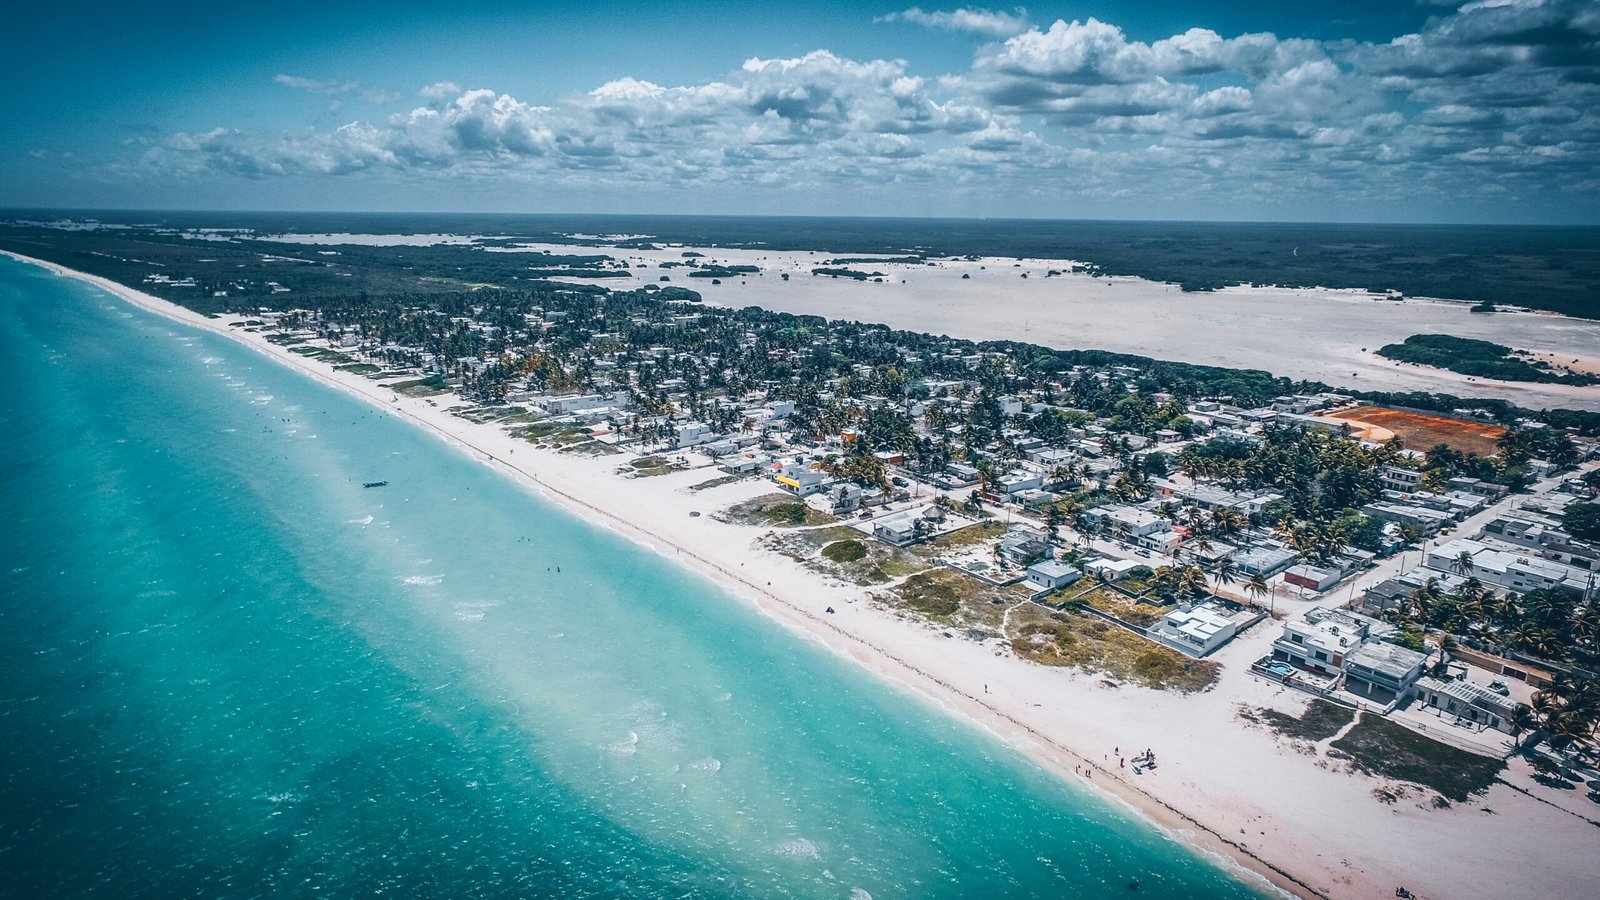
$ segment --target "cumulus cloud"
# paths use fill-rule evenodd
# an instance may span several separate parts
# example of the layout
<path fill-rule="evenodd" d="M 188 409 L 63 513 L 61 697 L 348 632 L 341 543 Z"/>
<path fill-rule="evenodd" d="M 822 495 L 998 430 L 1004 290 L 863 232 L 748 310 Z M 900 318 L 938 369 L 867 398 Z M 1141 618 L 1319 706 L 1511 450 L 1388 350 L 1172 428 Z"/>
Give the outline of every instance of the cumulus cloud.
<path fill-rule="evenodd" d="M 907 23 L 940 30 L 970 33 L 992 38 L 1004 38 L 1026 31 L 1030 26 L 1026 10 L 1020 7 L 1010 12 L 978 8 L 965 7 L 950 11 L 927 11 L 915 6 L 905 10 L 878 17 L 873 21 L 880 23 Z"/>
<path fill-rule="evenodd" d="M 855 60 L 822 50 L 787 58 L 756 58 L 705 82 L 669 86 L 628 76 L 541 105 L 489 88 L 437 83 L 418 90 L 413 108 L 334 129 L 263 133 L 225 127 L 171 136 L 143 149 L 146 168 L 190 174 L 361 176 L 382 171 L 445 178 L 518 179 L 598 190 L 738 188 L 922 193 L 935 185 L 992 195 L 1152 198 L 1238 195 L 1387 202 L 1423 194 L 1441 197 L 1557 195 L 1593 203 L 1600 185 L 1600 10 L 1582 0 L 1480 0 L 1442 11 L 1415 33 L 1377 42 L 1292 40 L 1266 32 L 1225 35 L 1199 27 L 1148 42 L 1131 38 L 1117 24 L 1093 19 L 1029 26 L 1023 15 L 968 9 L 932 14 L 913 7 L 885 19 L 992 35 L 966 70 L 924 78 L 900 60 Z M 336 97 L 369 91 L 363 85 L 280 75 L 282 85 Z"/>

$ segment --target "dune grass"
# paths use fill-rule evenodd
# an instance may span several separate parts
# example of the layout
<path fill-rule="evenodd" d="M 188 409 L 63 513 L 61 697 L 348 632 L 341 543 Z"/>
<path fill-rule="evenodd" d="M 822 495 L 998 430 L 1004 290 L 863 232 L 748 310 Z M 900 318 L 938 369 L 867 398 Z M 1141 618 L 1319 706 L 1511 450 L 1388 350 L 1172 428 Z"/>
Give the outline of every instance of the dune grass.
<path fill-rule="evenodd" d="M 1038 606 L 1029 611 L 1025 606 L 1014 618 L 1011 634 L 1013 651 L 1020 657 L 1045 665 L 1072 667 L 1160 690 L 1172 690 L 1185 693 L 1207 690 L 1216 682 L 1219 667 L 1213 662 L 1193 659 L 1116 625 L 1088 614 L 1068 611 L 1052 612 Z"/>

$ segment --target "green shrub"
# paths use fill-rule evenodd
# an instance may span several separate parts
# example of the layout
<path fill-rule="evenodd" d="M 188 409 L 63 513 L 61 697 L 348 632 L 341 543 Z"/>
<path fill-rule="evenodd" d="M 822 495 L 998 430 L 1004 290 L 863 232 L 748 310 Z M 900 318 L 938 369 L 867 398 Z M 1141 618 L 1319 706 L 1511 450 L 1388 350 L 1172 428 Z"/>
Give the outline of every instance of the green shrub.
<path fill-rule="evenodd" d="M 856 561 L 865 558 L 868 552 L 866 546 L 859 541 L 851 539 L 838 541 L 829 544 L 820 551 L 825 558 L 837 563 L 844 563 Z"/>

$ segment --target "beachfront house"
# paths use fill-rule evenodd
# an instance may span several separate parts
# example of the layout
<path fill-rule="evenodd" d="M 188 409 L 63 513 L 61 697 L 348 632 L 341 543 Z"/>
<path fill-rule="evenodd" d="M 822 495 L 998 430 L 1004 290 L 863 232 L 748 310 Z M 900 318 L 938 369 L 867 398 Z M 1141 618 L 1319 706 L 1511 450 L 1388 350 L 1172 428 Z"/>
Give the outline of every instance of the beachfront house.
<path fill-rule="evenodd" d="M 862 488 L 857 485 L 846 482 L 838 482 L 827 488 L 826 495 L 830 511 L 836 515 L 844 515 L 855 511 L 862 505 L 863 495 Z"/>
<path fill-rule="evenodd" d="M 1083 573 L 1074 566 L 1054 559 L 1046 559 L 1029 566 L 1026 570 L 1026 582 L 1037 591 L 1053 591 L 1070 585 L 1082 577 Z"/>
<path fill-rule="evenodd" d="M 1148 636 L 1194 657 L 1204 657 L 1222 646 L 1259 615 L 1242 609 L 1234 610 L 1213 601 L 1197 604 L 1185 604 L 1165 614 L 1160 622 L 1147 631 Z"/>
<path fill-rule="evenodd" d="M 773 480 L 781 489 L 800 497 L 805 497 L 823 490 L 826 477 L 823 473 L 799 463 L 792 463 L 784 466 L 774 474 Z"/>
<path fill-rule="evenodd" d="M 1084 569 L 1086 573 L 1109 582 L 1113 582 L 1128 576 L 1135 569 L 1144 567 L 1143 563 L 1135 560 L 1103 558 L 1085 562 Z"/>
<path fill-rule="evenodd" d="M 1345 658 L 1345 690 L 1384 704 L 1405 699 L 1422 676 L 1430 658 L 1428 654 L 1379 640 L 1371 640 L 1363 643 Z"/>
<path fill-rule="evenodd" d="M 706 423 L 693 422 L 679 425 L 675 432 L 676 445 L 680 447 L 688 447 L 713 442 L 720 436 Z"/>
<path fill-rule="evenodd" d="M 908 513 L 900 513 L 875 520 L 872 524 L 874 536 L 885 543 L 895 546 L 904 546 L 912 543 L 927 532 L 927 527 L 918 528 L 918 517 Z"/>
<path fill-rule="evenodd" d="M 1510 698 L 1464 679 L 1448 680 L 1422 676 L 1416 683 L 1416 693 L 1424 706 L 1438 710 L 1443 714 L 1511 734 L 1518 703 Z"/>
<path fill-rule="evenodd" d="M 1026 566 L 1050 555 L 1050 547 L 1045 533 L 1028 525 L 1013 524 L 1000 541 L 996 551 L 998 557 L 1015 565 Z"/>
<path fill-rule="evenodd" d="M 1378 631 L 1393 629 L 1369 617 L 1345 610 L 1318 607 L 1307 611 L 1300 617 L 1285 621 L 1282 633 L 1273 644 L 1273 658 L 1305 670 L 1335 678 L 1344 672 L 1348 655 Z"/>

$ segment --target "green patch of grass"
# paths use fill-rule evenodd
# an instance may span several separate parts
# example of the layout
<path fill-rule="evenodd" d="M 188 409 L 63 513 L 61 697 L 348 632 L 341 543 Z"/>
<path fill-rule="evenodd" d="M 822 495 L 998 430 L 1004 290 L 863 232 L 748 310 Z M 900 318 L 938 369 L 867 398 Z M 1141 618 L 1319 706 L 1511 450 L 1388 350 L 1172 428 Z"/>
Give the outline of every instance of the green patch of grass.
<path fill-rule="evenodd" d="M 561 452 L 597 457 L 616 455 L 620 453 L 617 449 L 603 442 L 593 440 L 589 440 L 584 442 L 571 444 L 561 448 Z"/>
<path fill-rule="evenodd" d="M 1317 742 L 1331 737 L 1354 719 L 1355 710 L 1320 699 L 1314 699 L 1299 718 L 1268 708 L 1245 710 L 1240 715 L 1248 721 L 1267 726 L 1280 735 L 1290 738 Z"/>
<path fill-rule="evenodd" d="M 1066 666 L 1137 683 L 1151 688 L 1186 693 L 1205 690 L 1215 683 L 1219 669 L 1216 663 L 1191 658 L 1111 623 L 1083 613 L 1046 611 L 1037 607 L 1023 607 L 1014 621 L 1012 647 L 1018 656 L 1045 665 Z"/>
<path fill-rule="evenodd" d="M 791 528 L 829 524 L 838 521 L 835 517 L 814 509 L 803 502 L 787 494 L 768 494 L 733 505 L 717 514 L 717 518 L 730 523 L 782 528 Z M 846 537 L 854 536 L 856 532 L 845 528 Z"/>
<path fill-rule="evenodd" d="M 878 598 L 887 601 L 895 608 L 915 613 L 940 624 L 967 627 L 969 636 L 986 637 L 1001 632 L 1006 611 L 1027 599 L 1028 591 L 1016 587 L 996 588 L 952 568 L 938 567 L 911 575 L 895 587 L 892 593 Z"/>
<path fill-rule="evenodd" d="M 911 552 L 926 559 L 942 555 L 956 549 L 995 540 L 1006 532 L 1006 525 L 992 520 L 980 522 L 937 536 L 911 548 Z"/>
<path fill-rule="evenodd" d="M 1120 587 L 1132 594 L 1141 596 L 1149 592 L 1154 584 L 1153 577 L 1130 574 L 1117 582 Z"/>
<path fill-rule="evenodd" d="M 853 562 L 865 558 L 868 554 L 867 547 L 857 539 L 847 539 L 828 544 L 820 551 L 822 556 L 836 563 L 844 563 Z"/>
<path fill-rule="evenodd" d="M 1449 801 L 1463 802 L 1489 788 L 1504 767 L 1503 760 L 1464 751 L 1428 738 L 1389 720 L 1368 714 L 1351 731 L 1330 746 L 1358 770 L 1369 774 L 1418 784 L 1433 790 Z"/>
<path fill-rule="evenodd" d="M 1160 621 L 1164 614 L 1163 610 L 1149 604 L 1139 602 L 1114 589 L 1107 586 L 1095 584 L 1089 590 L 1078 595 L 1072 599 L 1135 625 L 1148 627 Z"/>
<path fill-rule="evenodd" d="M 376 365 L 365 363 L 354 363 L 336 366 L 339 371 L 345 371 L 360 375 L 369 375 L 382 371 L 381 367 Z"/>
<path fill-rule="evenodd" d="M 862 586 L 882 584 L 895 578 L 923 571 L 929 567 L 926 562 L 902 549 L 889 546 L 877 541 L 863 539 L 860 533 L 845 524 L 817 528 L 799 528 L 785 533 L 770 544 L 773 548 L 819 572 Z M 832 555 L 853 555 L 853 551 L 844 548 L 853 543 L 865 550 L 863 555 L 853 559 L 835 559 L 824 551 L 832 545 L 843 545 Z"/>
<path fill-rule="evenodd" d="M 330 349 L 313 346 L 297 346 L 292 348 L 291 352 L 336 365 L 355 364 L 355 359 L 347 355 Z"/>
<path fill-rule="evenodd" d="M 1103 587 L 1097 579 L 1087 576 L 1082 578 L 1065 588 L 1050 596 L 1051 601 L 1060 604 L 1070 603 L 1083 597 Z"/>
<path fill-rule="evenodd" d="M 906 607 L 932 617 L 947 617 L 959 610 L 962 600 L 973 595 L 979 582 L 948 569 L 936 569 L 932 571 L 910 576 L 900 587 L 899 594 Z"/>
<path fill-rule="evenodd" d="M 404 396 L 414 398 L 430 397 L 448 392 L 448 386 L 440 376 L 430 376 L 426 378 L 404 381 L 391 384 L 389 388 Z"/>
<path fill-rule="evenodd" d="M 714 488 L 737 482 L 741 480 L 743 476 L 737 475 L 729 474 L 692 485 L 688 489 L 692 492 L 697 492 Z"/>

